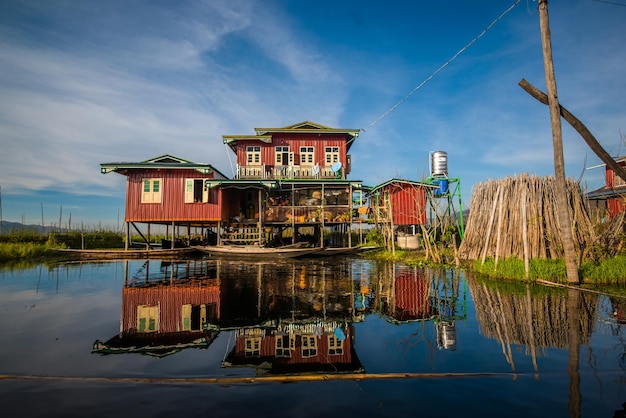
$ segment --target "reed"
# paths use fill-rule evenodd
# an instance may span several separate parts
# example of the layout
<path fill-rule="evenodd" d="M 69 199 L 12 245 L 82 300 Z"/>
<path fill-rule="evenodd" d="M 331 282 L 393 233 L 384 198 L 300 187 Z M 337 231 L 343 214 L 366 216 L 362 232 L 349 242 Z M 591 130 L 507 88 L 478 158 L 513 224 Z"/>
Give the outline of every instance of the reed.
<path fill-rule="evenodd" d="M 103 231 L 85 232 L 75 231 L 59 233 L 51 233 L 48 238 L 47 245 L 58 248 L 89 249 L 101 249 L 124 248 L 124 235 L 120 233 L 111 231 Z"/>
<path fill-rule="evenodd" d="M 22 259 L 36 259 L 44 257 L 48 254 L 48 248 L 45 244 L 29 243 L 0 243 L 0 261 L 4 261 Z"/>
<path fill-rule="evenodd" d="M 599 284 L 626 285 L 626 256 L 621 255 L 605 259 L 599 262 L 586 262 L 581 265 L 581 272 L 587 283 Z"/>

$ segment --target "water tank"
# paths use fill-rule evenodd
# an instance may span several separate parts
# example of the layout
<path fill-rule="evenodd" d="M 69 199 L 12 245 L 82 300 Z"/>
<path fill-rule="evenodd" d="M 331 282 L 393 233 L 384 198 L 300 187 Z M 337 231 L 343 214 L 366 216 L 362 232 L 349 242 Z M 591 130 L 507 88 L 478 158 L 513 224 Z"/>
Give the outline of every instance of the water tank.
<path fill-rule="evenodd" d="M 438 186 L 434 191 L 434 195 L 437 196 L 442 196 L 447 194 L 448 192 L 449 184 L 448 179 L 447 179 L 439 178 L 441 179 L 436 179 L 432 181 L 433 185 Z"/>
<path fill-rule="evenodd" d="M 431 177 L 448 177 L 448 161 L 447 152 L 441 151 L 436 151 L 431 153 Z"/>

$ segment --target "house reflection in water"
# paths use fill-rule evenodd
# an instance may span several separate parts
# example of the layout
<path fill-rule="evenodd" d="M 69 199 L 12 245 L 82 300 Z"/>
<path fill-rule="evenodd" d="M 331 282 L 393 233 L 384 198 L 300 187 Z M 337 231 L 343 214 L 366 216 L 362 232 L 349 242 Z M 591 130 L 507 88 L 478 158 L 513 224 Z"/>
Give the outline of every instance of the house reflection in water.
<path fill-rule="evenodd" d="M 248 271 L 247 277 L 257 277 L 253 293 L 245 283 L 223 282 L 222 303 L 225 308 L 221 317 L 222 329 L 230 326 L 234 331 L 235 343 L 222 363 L 222 367 L 250 367 L 255 369 L 257 374 L 363 373 L 363 368 L 355 352 L 354 307 L 353 283 L 350 263 L 335 264 L 319 261 L 307 263 L 285 263 L 281 265 L 262 263 L 238 267 L 239 271 L 257 269 L 256 273 Z M 247 306 L 254 306 L 256 310 L 236 311 L 231 308 L 240 305 L 243 300 Z"/>
<path fill-rule="evenodd" d="M 122 353 L 140 353 L 155 356 L 165 356 L 187 348 L 208 348 L 220 332 L 232 333 L 222 367 L 252 367 L 260 374 L 364 373 L 355 349 L 355 324 L 366 320 L 367 314 L 376 313 L 395 323 L 419 322 L 434 325 L 437 332 L 437 346 L 442 349 L 456 349 L 455 321 L 465 318 L 463 299 L 459 298 L 459 279 L 445 271 L 397 266 L 393 263 L 372 263 L 368 261 L 350 259 L 261 261 L 255 262 L 215 258 L 170 262 L 147 260 L 133 276 L 129 277 L 127 264 L 122 292 L 122 310 L 119 334 L 105 342 L 95 341 L 92 352 L 103 354 Z"/>
<path fill-rule="evenodd" d="M 261 373 L 289 374 L 306 373 L 324 373 L 341 372 L 360 373 L 364 371 L 354 349 L 354 328 L 352 324 L 332 320 L 326 321 L 320 318 L 312 318 L 308 321 L 296 322 L 284 321 L 269 327 L 258 326 L 237 329 L 235 346 L 222 364 L 223 367 L 244 366 L 254 367 Z"/>
<path fill-rule="evenodd" d="M 466 300 L 460 298 L 459 286 L 462 281 L 449 270 L 424 269 L 416 267 L 396 266 L 392 265 L 386 267 L 393 270 L 382 276 L 391 278 L 381 286 L 381 305 L 380 311 L 391 323 L 423 322 L 428 321 L 433 323 L 436 328 L 437 336 L 437 346 L 441 349 L 452 350 L 456 349 L 456 333 L 455 320 L 466 319 Z"/>
<path fill-rule="evenodd" d="M 163 357 L 187 348 L 207 348 L 217 335 L 216 326 L 219 320 L 220 302 L 220 286 L 214 269 L 206 269 L 207 265 L 189 261 L 181 265 L 162 261 L 158 273 L 150 272 L 150 261 L 146 261 L 141 271 L 132 279 L 128 279 L 126 269 L 124 285 L 122 292 L 122 311 L 120 327 L 120 333 L 105 342 L 95 341 L 93 351 L 102 354 L 127 353 L 138 353 L 158 357 Z"/>

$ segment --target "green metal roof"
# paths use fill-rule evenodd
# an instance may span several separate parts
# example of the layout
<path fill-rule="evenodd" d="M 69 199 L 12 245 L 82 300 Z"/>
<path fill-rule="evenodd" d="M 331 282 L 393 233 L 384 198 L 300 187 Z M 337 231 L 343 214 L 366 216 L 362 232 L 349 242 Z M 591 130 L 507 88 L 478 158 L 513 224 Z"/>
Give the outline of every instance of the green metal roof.
<path fill-rule="evenodd" d="M 124 175 L 128 170 L 149 169 L 184 169 L 195 170 L 199 172 L 207 174 L 213 172 L 217 178 L 228 178 L 210 164 L 196 163 L 177 157 L 167 154 L 164 155 L 140 162 L 117 162 L 101 163 L 101 173 L 106 174 L 110 172 L 117 172 Z"/>

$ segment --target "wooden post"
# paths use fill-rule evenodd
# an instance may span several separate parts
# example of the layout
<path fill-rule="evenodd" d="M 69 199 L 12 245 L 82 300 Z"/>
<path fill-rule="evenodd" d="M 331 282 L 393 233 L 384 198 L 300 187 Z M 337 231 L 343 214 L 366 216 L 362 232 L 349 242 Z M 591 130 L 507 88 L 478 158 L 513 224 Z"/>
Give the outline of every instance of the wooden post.
<path fill-rule="evenodd" d="M 172 221 L 171 241 L 170 245 L 170 249 L 174 249 L 175 247 L 175 221 Z"/>
<path fill-rule="evenodd" d="M 216 245 L 221 245 L 222 239 L 222 232 L 221 234 L 222 224 L 221 219 L 219 219 L 217 225 L 217 238 Z"/>
<path fill-rule="evenodd" d="M 126 252 L 129 248 L 130 232 L 130 222 L 125 222 L 126 224 L 125 248 Z"/>
<path fill-rule="evenodd" d="M 258 192 L 258 228 L 257 226 L 258 234 L 258 243 L 259 247 L 263 246 L 263 220 L 262 213 L 263 215 L 262 199 L 263 189 L 259 189 Z"/>
<path fill-rule="evenodd" d="M 352 228 L 352 223 L 353 215 L 352 208 L 353 202 L 352 198 L 353 190 L 352 185 L 351 183 L 349 187 L 348 206 L 348 219 L 347 217 L 348 223 L 347 227 L 348 231 L 348 247 L 351 248 L 352 246 L 351 238 Z"/>
<path fill-rule="evenodd" d="M 319 220 L 320 222 L 320 248 L 324 248 L 324 239 L 325 223 L 324 202 L 325 192 L 324 183 L 322 183 L 321 186 L 321 198 L 320 205 L 321 211 L 320 215 L 321 219 Z"/>
<path fill-rule="evenodd" d="M 292 225 L 292 244 L 296 244 L 296 240 L 295 209 L 295 184 L 292 183 L 291 198 L 291 211 L 292 217 L 291 215 Z"/>
<path fill-rule="evenodd" d="M 562 241 L 566 266 L 568 283 L 580 283 L 577 261 L 573 240 L 572 225 L 567 194 L 565 176 L 560 113 L 552 56 L 547 0 L 539 0 L 538 6 L 540 19 L 540 24 L 546 83 L 552 130 L 556 187 L 556 198 L 558 218 L 561 225 Z"/>

